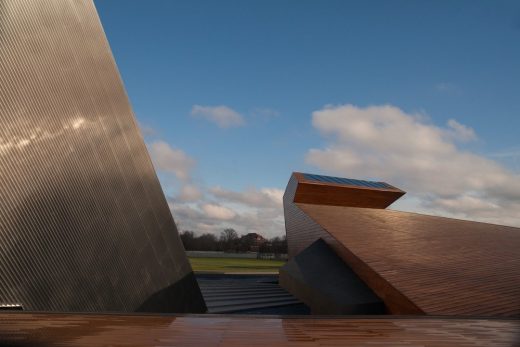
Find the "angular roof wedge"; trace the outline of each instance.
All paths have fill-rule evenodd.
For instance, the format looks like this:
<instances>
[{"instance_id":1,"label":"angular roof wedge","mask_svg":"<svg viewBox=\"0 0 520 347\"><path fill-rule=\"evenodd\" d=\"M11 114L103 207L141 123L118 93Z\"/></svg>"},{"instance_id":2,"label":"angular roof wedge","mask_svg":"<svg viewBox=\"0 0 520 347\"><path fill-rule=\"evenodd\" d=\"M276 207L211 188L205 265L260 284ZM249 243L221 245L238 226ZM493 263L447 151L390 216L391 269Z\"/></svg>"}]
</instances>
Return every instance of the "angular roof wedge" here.
<instances>
[{"instance_id":1,"label":"angular roof wedge","mask_svg":"<svg viewBox=\"0 0 520 347\"><path fill-rule=\"evenodd\" d=\"M293 177L297 182L297 186L293 202L300 203L356 207L384 209L390 205L406 193L398 188L384 182L377 182L344 178L310 174L306 173L294 172Z\"/></svg>"}]
</instances>

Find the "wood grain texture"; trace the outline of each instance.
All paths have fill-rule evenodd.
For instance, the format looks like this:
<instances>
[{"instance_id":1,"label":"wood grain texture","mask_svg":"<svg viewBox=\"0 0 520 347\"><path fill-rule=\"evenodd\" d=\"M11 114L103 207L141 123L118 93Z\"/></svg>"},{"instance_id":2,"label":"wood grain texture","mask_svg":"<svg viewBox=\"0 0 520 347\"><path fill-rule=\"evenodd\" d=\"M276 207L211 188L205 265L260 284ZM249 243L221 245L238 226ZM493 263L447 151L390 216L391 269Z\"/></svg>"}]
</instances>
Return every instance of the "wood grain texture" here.
<instances>
[{"instance_id":1,"label":"wood grain texture","mask_svg":"<svg viewBox=\"0 0 520 347\"><path fill-rule=\"evenodd\" d=\"M264 318L221 316L185 316L181 317L163 316L113 315L81 315L13 313L0 315L0 345L19 346L137 346L262 346L301 346L305 347L342 346L438 346L492 346L509 347L518 346L520 342L520 320L462 319L430 318L401 318L393 316L380 316L372 318Z\"/></svg>"},{"instance_id":2,"label":"wood grain texture","mask_svg":"<svg viewBox=\"0 0 520 347\"><path fill-rule=\"evenodd\" d=\"M376 188L356 186L343 184L317 181L306 179L303 173L293 173L293 177L298 181L298 186L294 198L294 202L303 203L312 203L316 204L346 206L372 208L386 208L406 193L396 187L384 188Z\"/></svg>"}]
</instances>

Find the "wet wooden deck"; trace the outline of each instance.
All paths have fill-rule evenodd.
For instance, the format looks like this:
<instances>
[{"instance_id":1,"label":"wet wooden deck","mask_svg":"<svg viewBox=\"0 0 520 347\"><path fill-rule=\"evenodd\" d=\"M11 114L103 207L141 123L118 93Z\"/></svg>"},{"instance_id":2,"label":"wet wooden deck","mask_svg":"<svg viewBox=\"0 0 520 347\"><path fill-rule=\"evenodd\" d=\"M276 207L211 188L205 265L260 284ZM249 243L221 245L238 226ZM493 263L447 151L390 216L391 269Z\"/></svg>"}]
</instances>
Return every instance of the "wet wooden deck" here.
<instances>
[{"instance_id":1,"label":"wet wooden deck","mask_svg":"<svg viewBox=\"0 0 520 347\"><path fill-rule=\"evenodd\" d=\"M183 346L301 346L305 347L334 346L520 346L520 320L503 320L436 318L424 317L410 318L391 316L383 316L367 318L281 318L241 316L184 316L122 315L91 315L11 313L0 314L0 346Z\"/></svg>"}]
</instances>

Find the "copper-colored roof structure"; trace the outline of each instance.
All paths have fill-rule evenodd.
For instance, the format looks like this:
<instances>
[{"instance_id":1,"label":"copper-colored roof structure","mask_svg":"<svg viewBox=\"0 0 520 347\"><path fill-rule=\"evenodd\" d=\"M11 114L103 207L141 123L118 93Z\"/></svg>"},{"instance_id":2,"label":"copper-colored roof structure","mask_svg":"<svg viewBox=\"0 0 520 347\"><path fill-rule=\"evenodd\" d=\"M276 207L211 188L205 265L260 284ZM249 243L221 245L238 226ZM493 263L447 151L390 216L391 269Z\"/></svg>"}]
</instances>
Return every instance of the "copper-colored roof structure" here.
<instances>
[{"instance_id":1,"label":"copper-colored roof structure","mask_svg":"<svg viewBox=\"0 0 520 347\"><path fill-rule=\"evenodd\" d=\"M431 318L386 316L372 317L328 318L301 318L216 316L176 316L105 315L23 314L0 314L0 345L17 346L75 346L79 347L102 346L209 346L231 347L236 346L281 346L304 347L333 346L437 346L498 346L509 347L518 346L520 342L520 321L511 320L463 319L435 317Z\"/></svg>"},{"instance_id":2,"label":"copper-colored roof structure","mask_svg":"<svg viewBox=\"0 0 520 347\"><path fill-rule=\"evenodd\" d=\"M293 173L284 196L285 215L290 258L297 254L319 238L324 239L344 261L385 303L389 312L396 314L415 314L520 317L520 228L510 227L375 208L365 208L363 200L358 207L321 204L324 199L317 192L315 202L310 194L303 204L298 197L299 192L309 184L300 173ZM333 184L322 184L313 188L317 191L323 187L323 196L335 195L337 201L341 195L349 195L351 191Z\"/></svg>"},{"instance_id":3,"label":"copper-colored roof structure","mask_svg":"<svg viewBox=\"0 0 520 347\"><path fill-rule=\"evenodd\" d=\"M295 173L283 197L290 256L294 256L320 238L327 242L310 255L333 254L330 264L348 265L362 290L369 288L381 313L418 314L414 316L268 317L201 315L174 316L171 312L206 312L206 306L139 130L92 0L0 0L0 203L0 346L310 346L489 346L519 346L520 320L509 319L520 315L520 229L384 210L405 192L386 183ZM270 286L259 291L271 300ZM136 311L154 313L149 315L129 314Z\"/></svg>"},{"instance_id":4,"label":"copper-colored roof structure","mask_svg":"<svg viewBox=\"0 0 520 347\"><path fill-rule=\"evenodd\" d=\"M299 203L309 203L325 205L333 205L372 208L385 208L401 197L405 192L384 182L374 182L308 174L295 172L293 175L298 181L298 185L294 197L294 202Z\"/></svg>"}]
</instances>

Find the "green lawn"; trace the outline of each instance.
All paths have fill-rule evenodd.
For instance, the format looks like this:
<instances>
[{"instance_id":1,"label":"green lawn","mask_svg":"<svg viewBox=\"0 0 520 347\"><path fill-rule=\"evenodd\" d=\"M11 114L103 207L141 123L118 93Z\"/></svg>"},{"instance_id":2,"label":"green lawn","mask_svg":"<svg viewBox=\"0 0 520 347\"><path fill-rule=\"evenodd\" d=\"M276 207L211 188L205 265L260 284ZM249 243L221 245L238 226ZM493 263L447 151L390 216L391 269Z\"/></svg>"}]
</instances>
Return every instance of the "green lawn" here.
<instances>
[{"instance_id":1,"label":"green lawn","mask_svg":"<svg viewBox=\"0 0 520 347\"><path fill-rule=\"evenodd\" d=\"M286 263L283 261L272 260L254 259L226 258L189 258L192 267L195 272L218 272L222 273L245 272L278 272L278 269Z\"/></svg>"}]
</instances>

